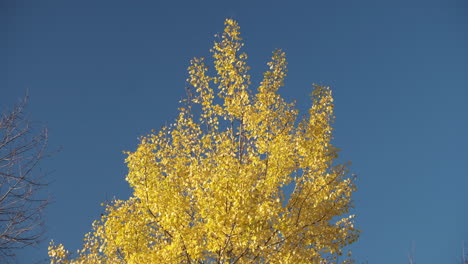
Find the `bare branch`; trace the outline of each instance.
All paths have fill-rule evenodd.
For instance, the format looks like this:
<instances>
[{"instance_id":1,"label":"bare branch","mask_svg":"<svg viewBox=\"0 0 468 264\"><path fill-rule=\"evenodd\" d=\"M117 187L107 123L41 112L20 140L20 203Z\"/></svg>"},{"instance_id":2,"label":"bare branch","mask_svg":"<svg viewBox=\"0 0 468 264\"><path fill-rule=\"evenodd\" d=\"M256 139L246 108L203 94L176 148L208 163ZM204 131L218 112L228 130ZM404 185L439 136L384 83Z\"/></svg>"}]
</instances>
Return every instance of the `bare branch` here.
<instances>
[{"instance_id":1,"label":"bare branch","mask_svg":"<svg viewBox=\"0 0 468 264\"><path fill-rule=\"evenodd\" d=\"M48 184L44 180L44 175L36 173L39 162L46 157L45 150L47 144L48 134L46 129L39 131L33 129L31 121L25 116L24 111L27 101L27 95L21 102L14 106L12 110L1 115L0 120L0 259L5 261L14 256L14 249L34 245L40 242L44 231L43 210L50 200L41 197L41 189Z\"/></svg>"}]
</instances>

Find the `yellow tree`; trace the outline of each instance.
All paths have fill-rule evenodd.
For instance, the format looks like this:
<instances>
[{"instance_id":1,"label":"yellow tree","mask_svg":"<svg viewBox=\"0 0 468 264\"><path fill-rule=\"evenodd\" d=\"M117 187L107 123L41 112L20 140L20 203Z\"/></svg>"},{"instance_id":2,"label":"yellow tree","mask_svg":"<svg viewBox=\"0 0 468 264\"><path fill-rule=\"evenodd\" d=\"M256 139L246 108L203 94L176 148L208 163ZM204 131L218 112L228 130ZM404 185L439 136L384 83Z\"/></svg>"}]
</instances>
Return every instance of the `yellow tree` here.
<instances>
[{"instance_id":1,"label":"yellow tree","mask_svg":"<svg viewBox=\"0 0 468 264\"><path fill-rule=\"evenodd\" d=\"M292 263L311 263L350 262L349 257L343 255L344 247L357 239L358 232L353 226L353 215L349 215L352 193L355 189L352 179L348 177L346 165L333 164L338 150L332 146L333 99L329 88L315 85L312 94L312 106L307 117L300 121L296 121L298 113L293 104L285 102L277 92L286 75L285 53L280 50L274 52L263 79L256 92L249 90L251 82L246 63L247 55L241 52L242 43L237 22L226 19L225 29L212 49L216 76L210 77L203 58L194 58L188 70L189 95L180 109L180 114L173 124L143 138L136 151L128 154L127 162L129 170L126 178L133 190L133 195L127 201L115 201L106 207L106 213L93 224L93 230L86 236L83 249L73 256L60 245L51 244L49 251L52 263Z\"/></svg>"}]
</instances>

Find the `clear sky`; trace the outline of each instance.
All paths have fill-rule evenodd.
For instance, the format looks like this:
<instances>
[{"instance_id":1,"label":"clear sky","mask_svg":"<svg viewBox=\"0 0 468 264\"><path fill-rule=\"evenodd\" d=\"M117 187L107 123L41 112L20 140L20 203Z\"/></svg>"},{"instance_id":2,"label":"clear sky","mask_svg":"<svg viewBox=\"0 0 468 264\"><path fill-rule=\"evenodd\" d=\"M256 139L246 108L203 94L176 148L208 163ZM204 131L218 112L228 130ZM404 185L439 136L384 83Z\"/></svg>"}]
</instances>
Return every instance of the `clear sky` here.
<instances>
[{"instance_id":1,"label":"clear sky","mask_svg":"<svg viewBox=\"0 0 468 264\"><path fill-rule=\"evenodd\" d=\"M281 93L290 100L296 99L302 111L307 110L312 83L333 86L336 106L335 145L342 149L340 160L353 162L352 171L359 176L358 189L354 196L357 224L362 231L360 239L352 247L357 263L387 264L406 263L408 254L414 247L416 263L460 263L462 241L468 244L468 2L463 0L417 1L314 1L119 1L115 0L45 1L0 0L0 110L10 107L29 90L30 100L28 111L33 119L48 127L51 150L62 149L42 164L42 170L54 172L49 176L53 182L48 189L54 200L47 211L47 240L37 248L21 251L18 263L31 263L45 257L49 240L53 239L74 251L81 246L83 236L102 212L101 203L114 197L126 200L131 191L124 180L126 173L123 150L135 150L139 137L173 120L177 114L178 101L185 96L186 69L192 56L209 56L215 34L222 31L225 17L239 20L254 84L258 81L273 50L279 47L288 53L289 75Z\"/></svg>"}]
</instances>

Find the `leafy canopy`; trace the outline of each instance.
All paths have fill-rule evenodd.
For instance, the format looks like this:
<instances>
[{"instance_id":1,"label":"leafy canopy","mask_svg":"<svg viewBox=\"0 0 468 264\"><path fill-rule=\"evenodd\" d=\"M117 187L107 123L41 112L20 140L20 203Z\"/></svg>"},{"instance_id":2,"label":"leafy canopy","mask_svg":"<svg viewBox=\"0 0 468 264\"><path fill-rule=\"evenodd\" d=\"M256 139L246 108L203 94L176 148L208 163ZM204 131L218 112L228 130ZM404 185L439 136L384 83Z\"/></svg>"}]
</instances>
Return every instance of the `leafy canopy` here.
<instances>
[{"instance_id":1,"label":"leafy canopy","mask_svg":"<svg viewBox=\"0 0 468 264\"><path fill-rule=\"evenodd\" d=\"M341 255L344 247L357 239L358 232L353 226L353 215L347 215L351 205L350 197L355 187L347 172L346 165L334 165L333 161L337 156L337 149L331 145L333 114L333 100L330 88L316 85L312 93L312 104L308 117L296 122L298 112L292 103L287 103L277 92L283 84L286 73L285 53L280 50L275 51L256 94L249 89L251 82L246 63L247 55L240 52L242 45L237 22L227 18L224 31L212 49L216 76L210 77L203 58L194 58L189 68L189 94L174 124L164 128L160 131L142 138L137 150L126 158L129 170L126 179L133 189L133 196L125 201L115 201L108 206L102 218L94 223L92 232L86 235L84 246L73 259L63 246L51 244L48 252L53 263L327 263Z\"/></svg>"}]
</instances>

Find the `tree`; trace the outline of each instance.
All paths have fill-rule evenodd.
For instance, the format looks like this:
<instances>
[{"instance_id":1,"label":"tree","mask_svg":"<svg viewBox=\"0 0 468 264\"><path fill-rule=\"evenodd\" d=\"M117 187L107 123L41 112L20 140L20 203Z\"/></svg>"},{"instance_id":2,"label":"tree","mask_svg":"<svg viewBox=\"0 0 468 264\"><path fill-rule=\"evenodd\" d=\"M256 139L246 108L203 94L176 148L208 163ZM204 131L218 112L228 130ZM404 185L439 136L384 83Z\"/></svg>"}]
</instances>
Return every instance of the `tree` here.
<instances>
[{"instance_id":1,"label":"tree","mask_svg":"<svg viewBox=\"0 0 468 264\"><path fill-rule=\"evenodd\" d=\"M0 119L0 259L5 261L14 256L15 249L33 245L39 243L44 232L43 217L43 210L48 203L48 198L42 198L41 189L47 185L43 180L44 175L36 172L38 164L45 156L45 150L47 143L47 130L38 131L33 128L31 123L24 113L27 97L9 111L2 115Z\"/></svg>"},{"instance_id":2,"label":"tree","mask_svg":"<svg viewBox=\"0 0 468 264\"><path fill-rule=\"evenodd\" d=\"M242 45L237 22L227 19L224 32L211 50L217 75L210 78L203 58L194 58L189 68L188 95L174 124L142 138L136 151L128 154L127 162L129 170L126 180L133 189L133 196L126 200L118 200L108 205L101 219L93 223L93 231L86 235L83 249L73 259L63 245L51 243L49 253L52 263L326 263L337 262L345 246L357 240L358 232L353 226L353 215L347 215L352 205L350 196L355 189L352 178L348 177L347 164L333 165L338 150L332 146L333 99L330 88L316 85L312 93L312 106L309 111L309 117L296 123L298 113L293 104L285 102L277 92L286 75L285 53L280 50L273 52L272 60L268 64L269 68L255 94L249 88L251 82L246 63L247 55L240 52ZM350 262L349 257L343 257L342 263ZM212 88L214 84L218 86L217 92Z\"/></svg>"}]
</instances>

